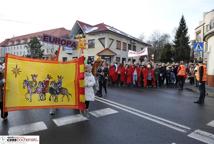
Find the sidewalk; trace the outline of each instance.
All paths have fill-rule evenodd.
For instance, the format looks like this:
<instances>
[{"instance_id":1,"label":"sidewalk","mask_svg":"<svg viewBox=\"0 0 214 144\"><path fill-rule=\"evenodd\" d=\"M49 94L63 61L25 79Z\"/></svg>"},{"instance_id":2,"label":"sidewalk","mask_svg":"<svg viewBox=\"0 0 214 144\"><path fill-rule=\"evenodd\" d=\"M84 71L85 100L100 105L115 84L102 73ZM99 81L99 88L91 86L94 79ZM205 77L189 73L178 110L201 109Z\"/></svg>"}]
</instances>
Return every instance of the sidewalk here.
<instances>
[{"instance_id":1,"label":"sidewalk","mask_svg":"<svg viewBox=\"0 0 214 144\"><path fill-rule=\"evenodd\" d=\"M188 83L186 83L184 87L186 88L184 89L194 92L199 93L199 91L198 87L195 87L195 85L191 85ZM206 90L207 96L213 97L214 99L214 87L209 87L207 84L206 86Z\"/></svg>"}]
</instances>

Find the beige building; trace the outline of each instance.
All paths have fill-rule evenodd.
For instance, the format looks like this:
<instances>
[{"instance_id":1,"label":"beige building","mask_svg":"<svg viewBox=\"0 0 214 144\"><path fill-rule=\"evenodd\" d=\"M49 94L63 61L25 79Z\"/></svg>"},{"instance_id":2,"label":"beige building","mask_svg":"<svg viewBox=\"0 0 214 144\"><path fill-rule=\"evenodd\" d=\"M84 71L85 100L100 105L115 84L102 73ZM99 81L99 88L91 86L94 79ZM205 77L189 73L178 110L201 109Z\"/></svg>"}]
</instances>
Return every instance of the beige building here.
<instances>
[{"instance_id":1,"label":"beige building","mask_svg":"<svg viewBox=\"0 0 214 144\"><path fill-rule=\"evenodd\" d=\"M4 41L0 43L0 57L3 58L4 58L6 53L7 53L19 56L27 56L29 53L26 47L28 42L34 37L37 37L39 40L42 46L41 49L44 50L44 57L47 57L54 54L58 50L59 46L59 45L51 43L45 42L43 40L43 35L47 35L59 38L63 38L66 39L70 38L70 31L65 29L66 28L58 28L54 29L38 32L24 35L11 38L7 39ZM71 57L72 51L71 53L67 53L64 51L62 51L60 56L60 60L63 61L64 59L64 61L72 59L72 55ZM62 49L64 49L63 47Z\"/></svg>"},{"instance_id":2,"label":"beige building","mask_svg":"<svg viewBox=\"0 0 214 144\"><path fill-rule=\"evenodd\" d=\"M204 51L203 58L204 56L204 61L207 62L208 76L208 85L213 86L214 86L214 64L213 66L214 58L214 10L212 10L208 12L205 12L203 16L203 20L200 22L199 26L195 29L196 35L196 41L199 41L204 42Z\"/></svg>"},{"instance_id":3,"label":"beige building","mask_svg":"<svg viewBox=\"0 0 214 144\"><path fill-rule=\"evenodd\" d=\"M101 23L96 25L92 25L84 23L85 22L76 21L71 31L71 36L75 36L80 34L85 36L87 45L86 44L86 49L84 50L84 54L87 58L96 59L96 57L102 57L100 58L105 59L109 62L115 62L113 61L122 62L127 62L133 60L137 61L138 63L139 58L128 58L128 50L139 51L146 47L150 46L149 44L145 43L138 39L115 28L111 26L105 25L107 24ZM73 53L73 57L77 57L78 55L78 50L74 50Z\"/></svg>"}]
</instances>

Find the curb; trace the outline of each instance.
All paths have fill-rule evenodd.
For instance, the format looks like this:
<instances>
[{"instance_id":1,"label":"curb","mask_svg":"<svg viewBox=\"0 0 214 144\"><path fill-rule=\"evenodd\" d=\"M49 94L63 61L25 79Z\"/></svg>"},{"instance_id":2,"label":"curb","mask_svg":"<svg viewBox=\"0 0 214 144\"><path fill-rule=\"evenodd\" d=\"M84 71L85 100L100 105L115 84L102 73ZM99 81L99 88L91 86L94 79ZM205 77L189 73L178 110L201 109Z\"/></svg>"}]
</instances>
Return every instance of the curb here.
<instances>
[{"instance_id":1,"label":"curb","mask_svg":"<svg viewBox=\"0 0 214 144\"><path fill-rule=\"evenodd\" d=\"M200 91L194 88L192 88L186 87L185 89L192 92L196 93L200 93L198 92ZM210 97L214 98L214 93L207 92L207 96Z\"/></svg>"}]
</instances>

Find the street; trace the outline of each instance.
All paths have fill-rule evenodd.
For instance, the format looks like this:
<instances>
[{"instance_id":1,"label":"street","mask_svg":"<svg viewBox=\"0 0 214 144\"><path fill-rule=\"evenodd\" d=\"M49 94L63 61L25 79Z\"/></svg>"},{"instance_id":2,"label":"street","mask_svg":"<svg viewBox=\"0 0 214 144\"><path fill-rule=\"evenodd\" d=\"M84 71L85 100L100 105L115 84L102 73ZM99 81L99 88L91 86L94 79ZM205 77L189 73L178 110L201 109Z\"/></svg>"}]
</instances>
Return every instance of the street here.
<instances>
[{"instance_id":1,"label":"street","mask_svg":"<svg viewBox=\"0 0 214 144\"><path fill-rule=\"evenodd\" d=\"M10 113L7 121L2 121L0 124L0 135L20 135L24 134L31 135L40 135L40 144L72 144L70 143L79 144L144 144L193 144L214 143L214 122L210 124L214 119L214 98L206 97L204 106L192 103L198 98L198 94L186 90L182 91L178 91L177 89L165 88L152 89L132 88L122 88L114 87L108 89L108 95L101 98L97 97L95 102L91 103L90 108L90 117L86 118L81 115L80 116L78 111L72 110L59 109L56 111L56 115L49 115L49 109L21 111L11 112Z\"/></svg>"}]
</instances>

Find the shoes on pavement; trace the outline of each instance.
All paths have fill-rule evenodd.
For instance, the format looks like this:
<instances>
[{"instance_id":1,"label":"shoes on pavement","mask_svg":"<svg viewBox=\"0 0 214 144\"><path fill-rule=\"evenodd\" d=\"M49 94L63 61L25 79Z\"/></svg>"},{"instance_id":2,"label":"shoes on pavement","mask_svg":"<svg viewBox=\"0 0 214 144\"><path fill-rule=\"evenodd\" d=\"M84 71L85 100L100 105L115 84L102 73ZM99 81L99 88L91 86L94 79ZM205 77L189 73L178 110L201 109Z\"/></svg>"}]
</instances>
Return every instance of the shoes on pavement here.
<instances>
[{"instance_id":1,"label":"shoes on pavement","mask_svg":"<svg viewBox=\"0 0 214 144\"><path fill-rule=\"evenodd\" d=\"M3 121L7 121L7 117L5 117L4 116Z\"/></svg>"},{"instance_id":2,"label":"shoes on pavement","mask_svg":"<svg viewBox=\"0 0 214 144\"><path fill-rule=\"evenodd\" d=\"M90 117L89 112L89 110L87 108L85 111L85 115L88 119Z\"/></svg>"},{"instance_id":3,"label":"shoes on pavement","mask_svg":"<svg viewBox=\"0 0 214 144\"><path fill-rule=\"evenodd\" d=\"M203 104L205 103L198 101L193 102L199 104Z\"/></svg>"}]
</instances>

